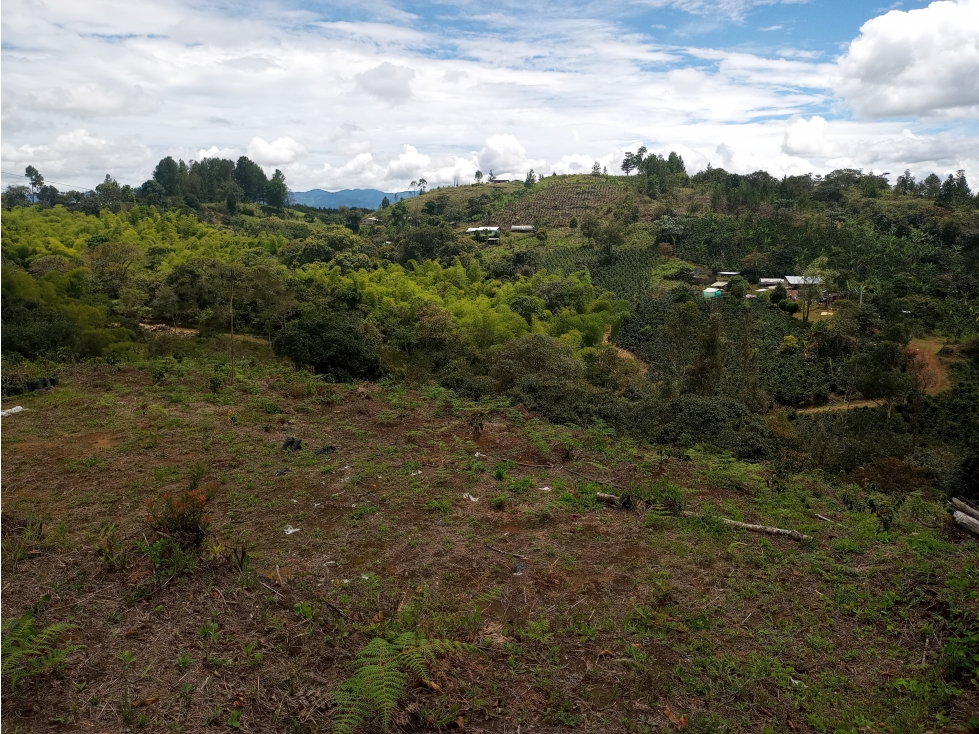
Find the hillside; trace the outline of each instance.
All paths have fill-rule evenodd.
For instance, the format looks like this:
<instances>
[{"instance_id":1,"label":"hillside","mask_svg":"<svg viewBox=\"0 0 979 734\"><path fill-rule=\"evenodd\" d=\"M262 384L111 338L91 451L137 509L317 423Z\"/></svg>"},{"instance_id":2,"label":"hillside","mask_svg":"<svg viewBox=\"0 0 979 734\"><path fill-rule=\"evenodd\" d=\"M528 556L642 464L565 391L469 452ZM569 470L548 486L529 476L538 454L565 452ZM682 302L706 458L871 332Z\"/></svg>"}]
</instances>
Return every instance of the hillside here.
<instances>
[{"instance_id":1,"label":"hillside","mask_svg":"<svg viewBox=\"0 0 979 734\"><path fill-rule=\"evenodd\" d=\"M979 502L979 210L963 176L934 194L892 190L878 177L844 169L824 177L741 176L714 169L689 177L675 155L629 177L580 176L430 190L373 212L269 204L281 175L247 201L224 197L197 168L166 198L150 185L123 197L30 203L6 197L2 232L3 410L3 420L4 728L52 732L69 725L100 731L237 729L274 732L470 730L756 732L969 731L979 704L979 542L951 512ZM488 222L502 227L497 238L465 230ZM802 277L770 289L761 278ZM535 225L534 232L509 232L506 222ZM214 169L248 173L247 160Z\"/></svg>"},{"instance_id":2,"label":"hillside","mask_svg":"<svg viewBox=\"0 0 979 734\"><path fill-rule=\"evenodd\" d=\"M59 387L17 400L28 410L3 420L5 616L13 617L33 608L44 624L71 623L58 644L85 646L69 654L58 677L4 691L4 723L25 731L61 730L61 720L103 729L219 726L234 720L250 731L322 731L335 721L337 687L350 673L352 656L373 638L409 631L474 645L435 662L431 687L410 687L396 707L398 728L449 724L496 731L507 721L536 729L743 731L956 730L979 705L969 657L968 619L979 609L978 544L944 525L942 505L921 495L888 510L805 472L779 479L768 469L707 450L675 452L547 423L521 409L471 404L440 388L325 384L279 366L260 347L245 345L236 383L213 390L214 366L225 358L227 344L193 340L180 345L185 357L123 367L80 365L63 368ZM190 477L206 490L209 531L197 561L179 561L160 543L145 545L147 505L185 492ZM726 527L719 516L791 529L813 536L805 543ZM631 496L628 510L604 506L597 492ZM296 453L279 449L292 436L303 440Z\"/></svg>"}]
</instances>

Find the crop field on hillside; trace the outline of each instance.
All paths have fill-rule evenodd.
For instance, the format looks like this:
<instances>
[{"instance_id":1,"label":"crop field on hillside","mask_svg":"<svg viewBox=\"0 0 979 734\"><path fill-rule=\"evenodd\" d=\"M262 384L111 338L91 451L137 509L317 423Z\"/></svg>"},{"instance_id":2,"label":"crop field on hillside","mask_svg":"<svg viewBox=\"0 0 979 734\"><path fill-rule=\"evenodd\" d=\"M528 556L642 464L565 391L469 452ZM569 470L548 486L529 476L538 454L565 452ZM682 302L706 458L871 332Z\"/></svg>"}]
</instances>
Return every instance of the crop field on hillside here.
<instances>
[{"instance_id":1,"label":"crop field on hillside","mask_svg":"<svg viewBox=\"0 0 979 734\"><path fill-rule=\"evenodd\" d=\"M607 431L554 427L522 409L469 403L440 388L382 384L331 384L281 366L258 344L245 345L233 385L213 380L225 350L198 338L198 356L126 366L79 364L61 368L59 387L17 398L26 410L2 419L4 617L33 612L38 625L70 624L55 640L65 659L3 691L3 730L325 732L337 727L360 651L374 640L404 635L453 641L392 689L391 727L404 732L450 727L472 731L759 732L955 731L979 707L967 653L967 617L979 608L979 545L948 525L941 503L916 495L890 515L816 475L794 474L773 484L767 468L704 449L683 452L616 438ZM198 551L178 554L159 523L161 502L193 501L194 489L209 523ZM796 530L808 540L752 533L724 524L720 517ZM598 493L630 499L610 507ZM303 442L296 451L281 448L291 436Z\"/></svg>"}]
</instances>

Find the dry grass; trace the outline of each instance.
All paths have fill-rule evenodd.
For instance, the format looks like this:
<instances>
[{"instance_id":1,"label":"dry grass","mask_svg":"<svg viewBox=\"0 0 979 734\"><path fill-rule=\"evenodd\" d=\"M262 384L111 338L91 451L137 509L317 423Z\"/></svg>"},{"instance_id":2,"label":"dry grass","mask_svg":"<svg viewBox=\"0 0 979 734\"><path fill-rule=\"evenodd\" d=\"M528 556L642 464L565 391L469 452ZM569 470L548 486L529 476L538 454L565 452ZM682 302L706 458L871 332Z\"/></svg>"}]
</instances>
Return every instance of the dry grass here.
<instances>
[{"instance_id":1,"label":"dry grass","mask_svg":"<svg viewBox=\"0 0 979 734\"><path fill-rule=\"evenodd\" d=\"M220 731L236 710L246 732L329 731L329 691L349 674L351 657L373 636L406 628L484 645L483 653L447 659L435 669L440 692L412 687L398 720L399 729L417 731L462 722L473 731L555 730L574 724L584 731L675 731L683 718L687 731L814 731L867 718L869 731L954 730L979 703L975 687L940 704L935 694L916 699L899 693L894 680L926 678L941 663L936 640L943 580L979 555L977 543L925 527L931 516L900 518L892 535L880 535L865 512L852 512L821 480L799 477L780 495L752 482L722 481L730 466L665 457L653 448L547 425L517 408L491 415L476 442L463 409L443 393L388 386L333 386L317 395L295 389L296 375L257 368L236 386L211 395L205 371L185 362L157 385L145 369L79 365L67 369L58 389L19 398L28 411L3 420L4 518L34 515L43 521L44 541L22 561L4 560L3 617L18 616L49 594L41 619L79 624L69 640L86 648L72 655L61 676L22 682L15 695L3 689L5 731ZM146 536L144 502L187 482L188 468L201 460L208 466L204 482L215 482L211 530L194 572L159 581L135 544ZM682 487L687 509L794 527L817 536L811 545L754 536L713 523L652 511L645 514L599 507L586 477L602 481L607 491L646 487L663 477ZM109 519L120 527L130 551L126 570L111 573L99 559L98 529ZM279 450L289 435L303 439L301 452ZM943 550L922 555L921 536ZM560 457L568 442L581 445L567 461ZM251 559L242 571L241 550Z\"/></svg>"}]
</instances>

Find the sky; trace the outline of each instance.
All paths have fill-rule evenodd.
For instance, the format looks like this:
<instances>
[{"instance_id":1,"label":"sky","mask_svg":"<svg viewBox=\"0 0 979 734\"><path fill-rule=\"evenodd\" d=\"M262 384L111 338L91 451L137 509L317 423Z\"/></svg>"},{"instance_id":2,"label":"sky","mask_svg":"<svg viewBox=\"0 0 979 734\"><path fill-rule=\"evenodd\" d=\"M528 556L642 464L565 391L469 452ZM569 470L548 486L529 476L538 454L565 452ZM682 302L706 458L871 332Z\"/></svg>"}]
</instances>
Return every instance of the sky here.
<instances>
[{"instance_id":1,"label":"sky","mask_svg":"<svg viewBox=\"0 0 979 734\"><path fill-rule=\"evenodd\" d=\"M979 182L979 0L901 1L873 0L497 0L376 0L370 3L284 0L5 0L0 7L0 95L0 166L3 186L22 183L24 166L33 165L60 188L90 188L110 174L121 183L142 184L165 155L186 160L247 155L270 172L281 168L292 190L366 188L398 191L422 177L430 186L472 182L475 170L521 179L530 168L541 174L588 172L595 161L616 173L625 152L643 146L655 153L679 152L691 173L710 165L743 174L761 169L779 177L849 167L882 173L945 174L963 168Z\"/></svg>"}]
</instances>

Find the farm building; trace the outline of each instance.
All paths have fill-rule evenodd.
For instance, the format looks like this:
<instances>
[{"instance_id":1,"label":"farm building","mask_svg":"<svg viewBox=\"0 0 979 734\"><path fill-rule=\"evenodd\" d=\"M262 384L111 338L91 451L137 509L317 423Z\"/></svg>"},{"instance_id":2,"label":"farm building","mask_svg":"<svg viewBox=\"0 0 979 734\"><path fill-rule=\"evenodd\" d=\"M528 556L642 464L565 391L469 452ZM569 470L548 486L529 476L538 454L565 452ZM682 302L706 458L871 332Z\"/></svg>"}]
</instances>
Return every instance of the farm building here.
<instances>
[{"instance_id":1,"label":"farm building","mask_svg":"<svg viewBox=\"0 0 979 734\"><path fill-rule=\"evenodd\" d=\"M778 285L785 285L785 278L759 278L759 286L764 287L774 287Z\"/></svg>"},{"instance_id":2,"label":"farm building","mask_svg":"<svg viewBox=\"0 0 979 734\"><path fill-rule=\"evenodd\" d=\"M725 280L718 280L710 285L710 288L715 289L722 289L726 287L729 281Z\"/></svg>"},{"instance_id":3,"label":"farm building","mask_svg":"<svg viewBox=\"0 0 979 734\"><path fill-rule=\"evenodd\" d=\"M473 227L467 228L466 233L468 235L479 234L494 235L499 233L500 228L497 226L483 226L479 227Z\"/></svg>"},{"instance_id":4,"label":"farm building","mask_svg":"<svg viewBox=\"0 0 979 734\"><path fill-rule=\"evenodd\" d=\"M724 293L720 288L710 287L704 289L703 294L703 299L718 299L723 297Z\"/></svg>"},{"instance_id":5,"label":"farm building","mask_svg":"<svg viewBox=\"0 0 979 734\"><path fill-rule=\"evenodd\" d=\"M808 279L804 276L785 276L784 280L788 283L789 287L793 289L797 289L802 285L819 285L821 282L821 278L813 276Z\"/></svg>"},{"instance_id":6,"label":"farm building","mask_svg":"<svg viewBox=\"0 0 979 734\"><path fill-rule=\"evenodd\" d=\"M533 225L511 225L510 230L511 232L534 233L535 229Z\"/></svg>"},{"instance_id":7,"label":"farm building","mask_svg":"<svg viewBox=\"0 0 979 734\"><path fill-rule=\"evenodd\" d=\"M720 278L725 278L729 279L740 274L739 271L719 271L716 275Z\"/></svg>"}]
</instances>

